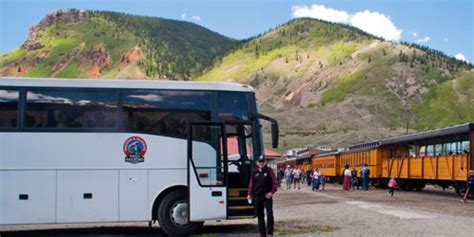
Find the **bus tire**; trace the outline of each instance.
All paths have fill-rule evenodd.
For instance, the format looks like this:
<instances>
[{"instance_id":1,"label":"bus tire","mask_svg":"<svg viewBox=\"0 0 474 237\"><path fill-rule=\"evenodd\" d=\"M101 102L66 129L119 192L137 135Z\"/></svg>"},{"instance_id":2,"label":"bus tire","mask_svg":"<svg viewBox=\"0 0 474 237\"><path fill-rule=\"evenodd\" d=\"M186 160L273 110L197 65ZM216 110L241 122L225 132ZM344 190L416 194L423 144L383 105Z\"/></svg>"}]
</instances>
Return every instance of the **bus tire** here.
<instances>
[{"instance_id":1,"label":"bus tire","mask_svg":"<svg viewBox=\"0 0 474 237\"><path fill-rule=\"evenodd\" d=\"M183 190L179 190L171 193L164 197L159 206L158 211L158 218L159 224L162 230L166 233L171 236L188 236L191 234L197 233L201 228L204 222L187 222L189 213L187 213L188 209L187 192Z\"/></svg>"}]
</instances>

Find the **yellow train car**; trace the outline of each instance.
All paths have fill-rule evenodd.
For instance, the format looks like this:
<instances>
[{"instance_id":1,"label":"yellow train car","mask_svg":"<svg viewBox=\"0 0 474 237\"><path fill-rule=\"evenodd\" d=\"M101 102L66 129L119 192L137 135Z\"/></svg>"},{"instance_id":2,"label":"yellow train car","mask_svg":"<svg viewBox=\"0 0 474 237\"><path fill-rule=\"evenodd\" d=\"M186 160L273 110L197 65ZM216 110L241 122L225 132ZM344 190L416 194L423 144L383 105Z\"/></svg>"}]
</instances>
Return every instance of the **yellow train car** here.
<instances>
[{"instance_id":1,"label":"yellow train car","mask_svg":"<svg viewBox=\"0 0 474 237\"><path fill-rule=\"evenodd\" d=\"M382 156L382 176L385 182L391 177L396 177L399 181L401 188L421 190L427 183L436 184L445 187L453 186L457 192L462 192L465 188L468 177L469 171L474 169L474 159L472 152L474 149L474 123L468 123L451 127L413 134L390 139L385 139L380 141L380 147L385 150Z\"/></svg>"},{"instance_id":2,"label":"yellow train car","mask_svg":"<svg viewBox=\"0 0 474 237\"><path fill-rule=\"evenodd\" d=\"M474 147L474 122L451 127L386 139L368 143L354 145L342 149L336 154L329 153L316 156L312 160L312 168L317 167L329 177L339 177L343 172L345 165L349 165L351 170L355 167L359 176L362 165L367 164L370 170L370 178L372 185L385 187L391 177L397 178L400 188L408 190L414 189L419 190L424 188L426 184L434 184L446 187L454 187L457 192L462 192L465 188L468 177L469 171L474 171L474 158L472 154Z\"/></svg>"},{"instance_id":3,"label":"yellow train car","mask_svg":"<svg viewBox=\"0 0 474 237\"><path fill-rule=\"evenodd\" d=\"M360 144L346 148L342 153L341 151L340 159L339 174L342 174L343 170L347 164L351 170L355 168L359 175L363 165L366 164L370 170L370 177L371 179L380 177L382 168L381 157L382 159L378 141L372 143Z\"/></svg>"},{"instance_id":4,"label":"yellow train car","mask_svg":"<svg viewBox=\"0 0 474 237\"><path fill-rule=\"evenodd\" d=\"M328 153L323 153L316 156L311 159L311 166L313 170L317 168L319 168L320 173L325 176L335 178L339 176L339 169L340 164L339 159L340 159L339 154L340 156L339 152L330 152Z\"/></svg>"}]
</instances>

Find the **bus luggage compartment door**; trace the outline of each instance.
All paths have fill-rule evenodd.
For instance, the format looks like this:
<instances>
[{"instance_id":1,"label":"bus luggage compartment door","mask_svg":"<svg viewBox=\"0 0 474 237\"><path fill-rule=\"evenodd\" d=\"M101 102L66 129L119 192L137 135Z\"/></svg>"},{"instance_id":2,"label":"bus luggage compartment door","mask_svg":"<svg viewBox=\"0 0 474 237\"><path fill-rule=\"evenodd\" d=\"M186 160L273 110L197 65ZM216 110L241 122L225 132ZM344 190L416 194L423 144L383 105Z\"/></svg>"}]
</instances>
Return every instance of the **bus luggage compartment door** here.
<instances>
[{"instance_id":1,"label":"bus luggage compartment door","mask_svg":"<svg viewBox=\"0 0 474 237\"><path fill-rule=\"evenodd\" d=\"M215 219L225 219L227 216L227 168L226 164L227 160L227 148L224 128L223 124L206 122L207 123L192 123L190 126L188 141L188 185L189 221L199 221Z\"/></svg>"}]
</instances>

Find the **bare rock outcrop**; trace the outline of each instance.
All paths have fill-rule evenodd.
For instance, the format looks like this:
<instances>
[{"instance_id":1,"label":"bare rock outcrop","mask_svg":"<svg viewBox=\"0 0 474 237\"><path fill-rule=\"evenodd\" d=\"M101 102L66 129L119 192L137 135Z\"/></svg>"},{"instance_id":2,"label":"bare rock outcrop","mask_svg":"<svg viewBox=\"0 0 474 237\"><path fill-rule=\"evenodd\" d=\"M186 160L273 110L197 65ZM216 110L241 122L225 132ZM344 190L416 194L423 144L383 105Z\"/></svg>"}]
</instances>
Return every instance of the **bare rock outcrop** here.
<instances>
[{"instance_id":1,"label":"bare rock outcrop","mask_svg":"<svg viewBox=\"0 0 474 237\"><path fill-rule=\"evenodd\" d=\"M29 50L35 50L40 49L45 46L39 42L39 34L41 30L52 25L57 23L62 24L76 23L88 19L88 13L84 10L80 10L72 9L70 10L60 10L50 13L42 20L37 24L33 25L29 30L29 33L27 39L23 44L22 47Z\"/></svg>"}]
</instances>

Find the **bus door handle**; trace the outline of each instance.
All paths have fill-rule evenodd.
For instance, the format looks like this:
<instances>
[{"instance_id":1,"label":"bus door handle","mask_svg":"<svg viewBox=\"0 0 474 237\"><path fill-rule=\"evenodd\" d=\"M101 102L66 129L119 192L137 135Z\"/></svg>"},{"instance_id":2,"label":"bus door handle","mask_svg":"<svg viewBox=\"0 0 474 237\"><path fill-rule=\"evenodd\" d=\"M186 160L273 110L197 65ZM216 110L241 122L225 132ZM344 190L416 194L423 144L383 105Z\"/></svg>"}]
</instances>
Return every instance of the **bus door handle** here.
<instances>
[{"instance_id":1,"label":"bus door handle","mask_svg":"<svg viewBox=\"0 0 474 237\"><path fill-rule=\"evenodd\" d=\"M222 196L222 191L212 191L211 195L214 197L218 196Z\"/></svg>"}]
</instances>

